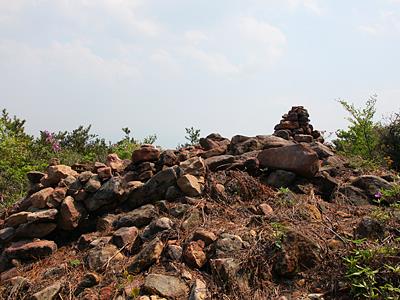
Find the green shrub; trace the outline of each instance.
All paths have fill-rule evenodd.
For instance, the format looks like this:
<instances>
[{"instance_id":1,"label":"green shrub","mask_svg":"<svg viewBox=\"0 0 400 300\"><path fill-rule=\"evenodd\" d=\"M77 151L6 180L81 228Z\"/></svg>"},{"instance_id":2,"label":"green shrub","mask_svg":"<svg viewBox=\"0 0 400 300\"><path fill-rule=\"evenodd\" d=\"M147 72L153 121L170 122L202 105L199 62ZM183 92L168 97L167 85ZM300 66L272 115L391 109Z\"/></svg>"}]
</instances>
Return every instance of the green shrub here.
<instances>
[{"instance_id":1,"label":"green shrub","mask_svg":"<svg viewBox=\"0 0 400 300\"><path fill-rule=\"evenodd\" d=\"M380 158L378 148L380 142L378 132L378 127L373 119L376 111L375 106L377 100L377 96L371 96L366 102L364 108L358 108L344 100L339 100L339 102L350 115L350 116L347 120L351 123L346 130L339 130L336 132L337 138L334 143L338 151L350 156L359 156L364 159L369 160L375 160Z\"/></svg>"},{"instance_id":2,"label":"green shrub","mask_svg":"<svg viewBox=\"0 0 400 300\"><path fill-rule=\"evenodd\" d=\"M400 113L395 113L389 117L387 124L381 125L379 129L380 139L380 149L384 156L384 158L388 167L391 167L398 171L400 170Z\"/></svg>"},{"instance_id":3,"label":"green shrub","mask_svg":"<svg viewBox=\"0 0 400 300\"><path fill-rule=\"evenodd\" d=\"M346 278L351 286L351 294L358 299L399 299L400 295L400 265L397 259L392 260L398 253L398 244L395 240L392 245L388 246L381 245L375 246L370 246L367 248L362 248L362 244L358 245L358 249L353 250L352 254L344 258L346 269Z\"/></svg>"}]
</instances>

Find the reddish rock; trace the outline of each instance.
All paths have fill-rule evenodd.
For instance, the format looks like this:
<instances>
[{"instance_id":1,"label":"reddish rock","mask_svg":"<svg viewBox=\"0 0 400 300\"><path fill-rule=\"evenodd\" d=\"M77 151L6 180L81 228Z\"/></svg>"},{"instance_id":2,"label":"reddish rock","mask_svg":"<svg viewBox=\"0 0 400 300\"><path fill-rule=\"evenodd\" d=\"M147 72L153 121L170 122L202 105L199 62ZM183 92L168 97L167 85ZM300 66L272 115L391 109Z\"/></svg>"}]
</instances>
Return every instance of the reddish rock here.
<instances>
[{"instance_id":1,"label":"reddish rock","mask_svg":"<svg viewBox=\"0 0 400 300\"><path fill-rule=\"evenodd\" d=\"M64 165L56 165L52 166L49 166L47 170L47 176L46 176L41 179L41 183L46 187L56 185L63 179L69 176L78 177L78 173L71 168L71 167Z\"/></svg>"},{"instance_id":2,"label":"reddish rock","mask_svg":"<svg viewBox=\"0 0 400 300\"><path fill-rule=\"evenodd\" d=\"M57 245L52 241L43 240L39 240L31 241L23 240L11 244L11 245L3 251L8 258L12 259L29 260L42 258L50 255L54 253L57 249Z\"/></svg>"},{"instance_id":3,"label":"reddish rock","mask_svg":"<svg viewBox=\"0 0 400 300\"><path fill-rule=\"evenodd\" d=\"M119 158L117 154L113 153L114 154L109 154L106 159L106 165L110 167L113 170L119 173L123 171L125 169L126 165L124 161ZM98 169L97 172L99 175L99 170L101 169Z\"/></svg>"},{"instance_id":4,"label":"reddish rock","mask_svg":"<svg viewBox=\"0 0 400 300\"><path fill-rule=\"evenodd\" d=\"M200 240L204 242L206 246L210 245L212 243L217 239L216 235L212 232L204 229L198 229L194 232L193 236L193 240L195 241Z\"/></svg>"},{"instance_id":5,"label":"reddish rock","mask_svg":"<svg viewBox=\"0 0 400 300\"><path fill-rule=\"evenodd\" d=\"M189 174L195 176L205 176L206 172L206 166L204 160L200 157L193 157L180 163L179 167L183 170L184 174Z\"/></svg>"},{"instance_id":6,"label":"reddish rock","mask_svg":"<svg viewBox=\"0 0 400 300\"><path fill-rule=\"evenodd\" d=\"M123 227L114 232L114 233L112 237L111 242L119 248L121 248L125 246L130 244L134 244L138 236L138 229L135 227Z\"/></svg>"},{"instance_id":7,"label":"reddish rock","mask_svg":"<svg viewBox=\"0 0 400 300\"><path fill-rule=\"evenodd\" d=\"M185 262L190 266L194 268L200 268L204 266L207 261L207 259L206 255L203 250L203 249L205 245L203 241L201 240L197 240L199 241L193 241L188 244L185 248L183 252L183 257Z\"/></svg>"},{"instance_id":8,"label":"reddish rock","mask_svg":"<svg viewBox=\"0 0 400 300\"><path fill-rule=\"evenodd\" d=\"M28 212L22 211L24 212L21 212L13 214L6 219L5 222L5 226L8 227L16 227L19 225L27 222L27 218L30 213Z\"/></svg>"},{"instance_id":9,"label":"reddish rock","mask_svg":"<svg viewBox=\"0 0 400 300\"><path fill-rule=\"evenodd\" d=\"M64 199L67 193L67 188L63 187L56 187L51 195L47 200L47 206L56 208L60 206L60 205Z\"/></svg>"},{"instance_id":10,"label":"reddish rock","mask_svg":"<svg viewBox=\"0 0 400 300\"><path fill-rule=\"evenodd\" d=\"M57 209L53 209L55 208L52 209L40 210L29 214L27 218L27 221L30 222L38 222L51 221L55 220L56 216L58 212Z\"/></svg>"},{"instance_id":11,"label":"reddish rock","mask_svg":"<svg viewBox=\"0 0 400 300\"><path fill-rule=\"evenodd\" d=\"M265 203L263 203L259 205L259 207L262 213L266 216L272 215L273 214L273 210L271 206Z\"/></svg>"},{"instance_id":12,"label":"reddish rock","mask_svg":"<svg viewBox=\"0 0 400 300\"><path fill-rule=\"evenodd\" d=\"M185 174L177 180L177 184L178 186L185 195L192 197L200 196L202 192L202 187L197 178L196 177L189 174Z\"/></svg>"},{"instance_id":13,"label":"reddish rock","mask_svg":"<svg viewBox=\"0 0 400 300\"><path fill-rule=\"evenodd\" d=\"M307 177L313 177L319 170L320 165L319 161L318 156L311 148L305 145L301 144L295 144L297 145L283 146L285 147L267 149L263 150L258 156L258 159L261 167L267 167L273 169L280 169L290 171L302 176Z\"/></svg>"},{"instance_id":14,"label":"reddish rock","mask_svg":"<svg viewBox=\"0 0 400 300\"><path fill-rule=\"evenodd\" d=\"M37 192L30 196L30 200L33 207L40 208L45 208L47 204L47 201L52 194L54 190L53 188L49 187L44 189L43 189L38 192Z\"/></svg>"},{"instance_id":15,"label":"reddish rock","mask_svg":"<svg viewBox=\"0 0 400 300\"><path fill-rule=\"evenodd\" d=\"M142 145L140 149L135 150L132 155L132 163L136 164L141 162L152 161L157 161L160 156L160 150L151 145Z\"/></svg>"},{"instance_id":16,"label":"reddish rock","mask_svg":"<svg viewBox=\"0 0 400 300\"><path fill-rule=\"evenodd\" d=\"M58 224L61 229L68 230L72 230L78 226L81 219L85 214L86 212L83 206L80 202L75 201L71 196L67 196L64 200L61 205L60 210L60 215L58 220Z\"/></svg>"},{"instance_id":17,"label":"reddish rock","mask_svg":"<svg viewBox=\"0 0 400 300\"><path fill-rule=\"evenodd\" d=\"M104 168L100 168L97 170L98 176L101 180L105 180L111 178L112 176L112 168L110 167L102 167Z\"/></svg>"}]
</instances>

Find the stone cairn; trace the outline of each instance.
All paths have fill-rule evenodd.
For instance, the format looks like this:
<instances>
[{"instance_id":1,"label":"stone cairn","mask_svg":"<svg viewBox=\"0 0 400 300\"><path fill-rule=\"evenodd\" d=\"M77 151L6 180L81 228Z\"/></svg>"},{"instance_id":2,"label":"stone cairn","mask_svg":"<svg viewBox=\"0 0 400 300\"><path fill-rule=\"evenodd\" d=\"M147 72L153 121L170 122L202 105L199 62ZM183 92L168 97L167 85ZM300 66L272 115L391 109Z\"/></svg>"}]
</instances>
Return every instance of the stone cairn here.
<instances>
[{"instance_id":1,"label":"stone cairn","mask_svg":"<svg viewBox=\"0 0 400 300\"><path fill-rule=\"evenodd\" d=\"M274 135L285 139L289 140L293 139L298 142L312 143L314 141L322 142L323 144L324 140L319 131L314 129L310 123L309 114L307 110L302 106L293 106L290 111L282 116L282 119L279 124L276 125L274 129L275 130Z\"/></svg>"}]
</instances>

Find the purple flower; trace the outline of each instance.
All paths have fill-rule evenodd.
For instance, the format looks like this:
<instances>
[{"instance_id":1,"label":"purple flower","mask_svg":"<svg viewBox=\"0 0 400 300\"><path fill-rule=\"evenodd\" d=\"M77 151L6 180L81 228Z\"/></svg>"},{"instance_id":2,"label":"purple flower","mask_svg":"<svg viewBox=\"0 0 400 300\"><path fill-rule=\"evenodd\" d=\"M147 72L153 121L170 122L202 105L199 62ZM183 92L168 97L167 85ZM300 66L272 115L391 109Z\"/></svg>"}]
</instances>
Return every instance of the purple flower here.
<instances>
[{"instance_id":1,"label":"purple flower","mask_svg":"<svg viewBox=\"0 0 400 300\"><path fill-rule=\"evenodd\" d=\"M382 198L382 193L379 191L374 195L376 199L378 199Z\"/></svg>"}]
</instances>

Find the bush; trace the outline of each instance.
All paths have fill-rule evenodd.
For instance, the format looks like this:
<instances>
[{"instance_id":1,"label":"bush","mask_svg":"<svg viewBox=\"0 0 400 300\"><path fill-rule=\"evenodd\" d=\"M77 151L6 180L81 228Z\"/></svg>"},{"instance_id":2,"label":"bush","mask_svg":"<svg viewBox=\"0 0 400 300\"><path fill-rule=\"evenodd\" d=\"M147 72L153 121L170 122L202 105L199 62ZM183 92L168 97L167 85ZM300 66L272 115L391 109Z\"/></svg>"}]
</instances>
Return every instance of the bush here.
<instances>
[{"instance_id":1,"label":"bush","mask_svg":"<svg viewBox=\"0 0 400 300\"><path fill-rule=\"evenodd\" d=\"M129 128L122 128L126 135L123 139L114 144L108 143L105 140L90 132L91 126L80 126L71 132L67 131L61 131L57 133L53 133L46 130L40 132L40 136L37 138L27 134L24 127L26 121L15 117L11 118L5 109L3 109L0 121L0 208L7 207L23 196L28 187L28 182L25 173L35 170L44 172L51 158L58 158L62 164L71 165L78 162L88 162L99 161L104 162L108 153L117 153L120 158L125 159L129 159L135 149L139 148L141 143L153 144L157 139L156 135L149 135L142 142L131 137Z\"/></svg>"},{"instance_id":2,"label":"bush","mask_svg":"<svg viewBox=\"0 0 400 300\"><path fill-rule=\"evenodd\" d=\"M383 154L388 167L391 167L398 171L400 170L400 114L395 112L389 119L387 124L381 126L379 131L380 135L381 145L380 150Z\"/></svg>"},{"instance_id":3,"label":"bush","mask_svg":"<svg viewBox=\"0 0 400 300\"><path fill-rule=\"evenodd\" d=\"M364 159L369 160L373 160L380 159L379 146L380 143L378 131L378 126L373 119L376 111L375 106L377 100L377 96L371 96L366 102L364 108L357 108L352 104L340 99L339 102L350 115L348 119L350 124L346 130L338 130L336 133L337 139L333 141L338 151L350 156L359 156Z\"/></svg>"}]
</instances>

